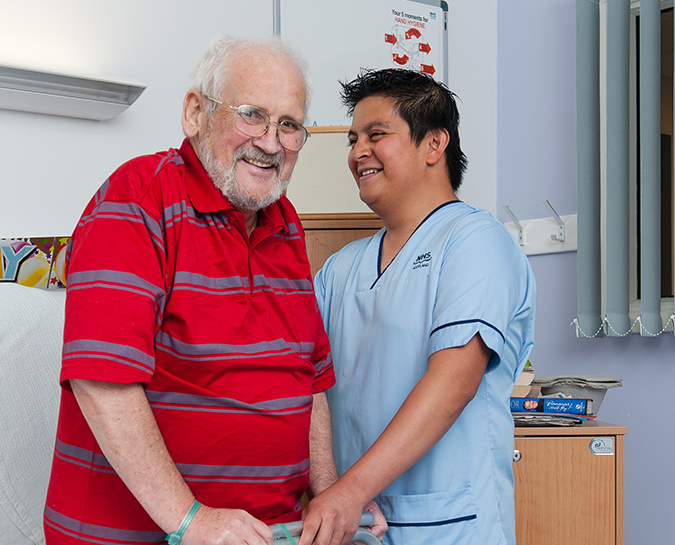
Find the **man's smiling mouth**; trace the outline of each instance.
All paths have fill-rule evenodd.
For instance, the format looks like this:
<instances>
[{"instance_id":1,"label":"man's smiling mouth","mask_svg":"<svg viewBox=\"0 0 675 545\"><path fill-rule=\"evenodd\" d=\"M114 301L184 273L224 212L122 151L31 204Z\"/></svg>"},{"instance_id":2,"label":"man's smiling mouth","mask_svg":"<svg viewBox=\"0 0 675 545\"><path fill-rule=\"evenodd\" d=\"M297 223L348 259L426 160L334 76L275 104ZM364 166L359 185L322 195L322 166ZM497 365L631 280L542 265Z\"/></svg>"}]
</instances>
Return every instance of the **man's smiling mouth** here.
<instances>
[{"instance_id":1,"label":"man's smiling mouth","mask_svg":"<svg viewBox=\"0 0 675 545\"><path fill-rule=\"evenodd\" d=\"M277 165L270 163L264 163L260 161L256 160L252 158L243 158L244 161L255 166L260 168L267 169L275 167Z\"/></svg>"}]
</instances>

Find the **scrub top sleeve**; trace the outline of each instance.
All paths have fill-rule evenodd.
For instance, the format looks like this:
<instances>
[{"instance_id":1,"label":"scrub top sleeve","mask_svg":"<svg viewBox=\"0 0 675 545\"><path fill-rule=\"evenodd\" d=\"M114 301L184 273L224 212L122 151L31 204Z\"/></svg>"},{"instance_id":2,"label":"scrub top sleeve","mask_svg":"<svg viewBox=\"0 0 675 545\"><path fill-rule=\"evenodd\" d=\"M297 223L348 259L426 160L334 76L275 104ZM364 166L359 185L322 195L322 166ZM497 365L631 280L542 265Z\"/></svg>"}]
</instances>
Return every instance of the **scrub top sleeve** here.
<instances>
[{"instance_id":1,"label":"scrub top sleeve","mask_svg":"<svg viewBox=\"0 0 675 545\"><path fill-rule=\"evenodd\" d=\"M495 355L490 362L490 368L499 363L504 348L509 323L518 310L526 296L528 276L526 258L511 236L494 218L486 213L469 215L460 221L446 243L444 258L440 266L438 288L434 306L428 356L442 349L464 346L478 333Z\"/></svg>"},{"instance_id":2,"label":"scrub top sleeve","mask_svg":"<svg viewBox=\"0 0 675 545\"><path fill-rule=\"evenodd\" d=\"M312 392L314 394L324 391L331 387L335 384L335 380L332 356L330 348L329 341L319 309L317 301L316 312L316 331L314 344L314 348L311 359L316 371Z\"/></svg>"},{"instance_id":3,"label":"scrub top sleeve","mask_svg":"<svg viewBox=\"0 0 675 545\"><path fill-rule=\"evenodd\" d=\"M325 278L325 267L319 270L315 276L314 281L314 286L315 294L317 301L318 305L322 315L323 315L323 306L325 298L326 291Z\"/></svg>"},{"instance_id":4,"label":"scrub top sleeve","mask_svg":"<svg viewBox=\"0 0 675 545\"><path fill-rule=\"evenodd\" d=\"M315 294L326 332L330 331L329 321L330 323L331 302L333 294L344 290L344 284L346 277L346 272L344 268L344 262L353 263L352 253L347 253L355 243L354 241L337 252L328 257L321 269L316 273L314 280L314 286ZM341 276L341 280L336 278Z\"/></svg>"}]
</instances>

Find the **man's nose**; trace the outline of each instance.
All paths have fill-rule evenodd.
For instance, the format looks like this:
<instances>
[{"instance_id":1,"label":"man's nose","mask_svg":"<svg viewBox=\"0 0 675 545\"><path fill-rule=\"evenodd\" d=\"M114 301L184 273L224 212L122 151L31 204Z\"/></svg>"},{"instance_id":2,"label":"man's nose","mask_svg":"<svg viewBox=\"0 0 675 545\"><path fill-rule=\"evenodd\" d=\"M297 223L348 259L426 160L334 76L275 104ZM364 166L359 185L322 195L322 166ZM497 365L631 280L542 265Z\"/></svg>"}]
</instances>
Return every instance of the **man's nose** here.
<instances>
[{"instance_id":1,"label":"man's nose","mask_svg":"<svg viewBox=\"0 0 675 545\"><path fill-rule=\"evenodd\" d=\"M278 126L275 122L271 122L266 132L262 136L255 138L255 145L267 153L272 154L277 153L283 149L278 139L277 132Z\"/></svg>"}]
</instances>

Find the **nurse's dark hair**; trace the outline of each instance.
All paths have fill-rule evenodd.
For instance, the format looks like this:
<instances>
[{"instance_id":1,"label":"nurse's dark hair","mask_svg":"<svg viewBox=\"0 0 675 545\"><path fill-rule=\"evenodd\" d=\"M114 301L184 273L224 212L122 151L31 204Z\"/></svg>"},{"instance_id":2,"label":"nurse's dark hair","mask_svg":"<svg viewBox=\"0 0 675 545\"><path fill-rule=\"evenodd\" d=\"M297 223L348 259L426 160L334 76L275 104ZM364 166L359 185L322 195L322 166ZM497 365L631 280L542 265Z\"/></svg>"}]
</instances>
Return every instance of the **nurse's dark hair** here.
<instances>
[{"instance_id":1,"label":"nurse's dark hair","mask_svg":"<svg viewBox=\"0 0 675 545\"><path fill-rule=\"evenodd\" d=\"M428 75L410 70L392 68L379 70L363 69L355 79L349 82L340 82L342 103L348 108L348 114L352 116L356 105L362 100L371 96L380 96L391 99L398 114L409 126L411 138L418 146L429 132L445 129L449 135L449 142L445 154L448 173L453 190L457 191L461 183L468 161L460 146L459 127L459 114L455 100L456 95L443 84Z\"/></svg>"}]
</instances>

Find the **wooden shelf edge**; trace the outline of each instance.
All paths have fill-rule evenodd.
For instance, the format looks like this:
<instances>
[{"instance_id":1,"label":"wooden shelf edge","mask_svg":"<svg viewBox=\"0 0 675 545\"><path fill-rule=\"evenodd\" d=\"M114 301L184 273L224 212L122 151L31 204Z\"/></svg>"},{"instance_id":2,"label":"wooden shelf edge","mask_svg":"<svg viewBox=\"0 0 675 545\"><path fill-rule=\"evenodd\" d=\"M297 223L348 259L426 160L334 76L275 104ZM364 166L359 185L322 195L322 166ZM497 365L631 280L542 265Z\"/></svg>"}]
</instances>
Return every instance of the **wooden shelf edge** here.
<instances>
[{"instance_id":1,"label":"wooden shelf edge","mask_svg":"<svg viewBox=\"0 0 675 545\"><path fill-rule=\"evenodd\" d=\"M599 435L627 435L627 428L624 426L620 426L600 421L590 420L578 425L565 427L553 426L516 426L513 434L517 437L556 436L569 436L584 435L588 436Z\"/></svg>"},{"instance_id":2,"label":"wooden shelf edge","mask_svg":"<svg viewBox=\"0 0 675 545\"><path fill-rule=\"evenodd\" d=\"M307 127L308 134L324 134L341 133L348 134L350 127L349 125L339 125L337 126L315 126Z\"/></svg>"},{"instance_id":3,"label":"wooden shelf edge","mask_svg":"<svg viewBox=\"0 0 675 545\"><path fill-rule=\"evenodd\" d=\"M302 225L305 230L312 229L379 229L383 227L383 222L376 214L372 213L314 213L310 214L299 214Z\"/></svg>"}]
</instances>

